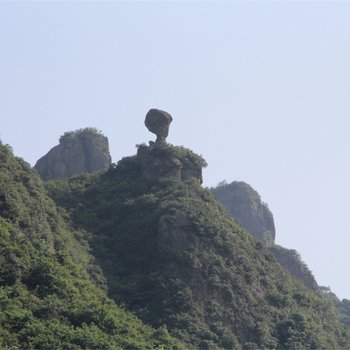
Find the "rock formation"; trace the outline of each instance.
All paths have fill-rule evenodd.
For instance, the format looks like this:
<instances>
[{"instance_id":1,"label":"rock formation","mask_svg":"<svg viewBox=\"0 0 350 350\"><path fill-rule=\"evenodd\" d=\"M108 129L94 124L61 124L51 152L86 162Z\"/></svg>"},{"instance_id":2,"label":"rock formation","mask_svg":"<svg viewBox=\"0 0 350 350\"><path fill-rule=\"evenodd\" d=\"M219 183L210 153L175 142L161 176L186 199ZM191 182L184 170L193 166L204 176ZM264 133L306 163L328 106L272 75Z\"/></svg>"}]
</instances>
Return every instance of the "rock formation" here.
<instances>
[{"instance_id":1,"label":"rock formation","mask_svg":"<svg viewBox=\"0 0 350 350\"><path fill-rule=\"evenodd\" d=\"M137 157L139 159L143 176L147 180L156 181L161 178L170 177L176 178L181 181L185 181L195 177L201 184L203 182L202 177L202 168L206 165L204 160L199 156L187 149L182 147L176 147L171 145L160 143L156 143L150 146L142 145L138 148Z\"/></svg>"},{"instance_id":2,"label":"rock formation","mask_svg":"<svg viewBox=\"0 0 350 350\"><path fill-rule=\"evenodd\" d=\"M145 120L145 124L148 130L156 134L157 138L156 142L150 142L150 147L143 144L138 146L137 157L140 163L143 176L146 180L156 181L161 178L172 177L184 181L195 178L202 184L202 168L206 166L205 160L190 150L183 147L177 147L166 143L166 137L168 136L169 126L172 121L171 115L164 111L156 109L151 109L147 114Z\"/></svg>"},{"instance_id":3,"label":"rock formation","mask_svg":"<svg viewBox=\"0 0 350 350\"><path fill-rule=\"evenodd\" d=\"M299 254L295 250L291 249L287 249L282 247L278 245L271 246L269 249L275 256L278 262L295 278L303 283L306 288L313 291L318 291L318 285L312 273L306 264L302 260Z\"/></svg>"},{"instance_id":4,"label":"rock formation","mask_svg":"<svg viewBox=\"0 0 350 350\"><path fill-rule=\"evenodd\" d=\"M147 114L145 120L145 124L148 130L153 133L157 135L157 136L156 142L166 142L166 139L168 135L170 123L172 122L172 118L170 114L164 111L157 109L151 109Z\"/></svg>"},{"instance_id":5,"label":"rock formation","mask_svg":"<svg viewBox=\"0 0 350 350\"><path fill-rule=\"evenodd\" d=\"M111 163L111 158L109 150L108 138L103 135L94 128L86 128L71 132L67 132L59 139L59 145L54 147L44 156L37 161L34 167L38 172L42 179L46 180L64 178L83 173L89 173L101 170L107 169Z\"/></svg>"},{"instance_id":6,"label":"rock formation","mask_svg":"<svg viewBox=\"0 0 350 350\"><path fill-rule=\"evenodd\" d=\"M266 204L262 202L259 194L249 185L243 182L233 182L230 184L223 184L211 190L217 198L228 210L232 217L238 219L242 226L252 234L253 236L267 245L274 243L275 239L275 228L273 216Z\"/></svg>"}]
</instances>

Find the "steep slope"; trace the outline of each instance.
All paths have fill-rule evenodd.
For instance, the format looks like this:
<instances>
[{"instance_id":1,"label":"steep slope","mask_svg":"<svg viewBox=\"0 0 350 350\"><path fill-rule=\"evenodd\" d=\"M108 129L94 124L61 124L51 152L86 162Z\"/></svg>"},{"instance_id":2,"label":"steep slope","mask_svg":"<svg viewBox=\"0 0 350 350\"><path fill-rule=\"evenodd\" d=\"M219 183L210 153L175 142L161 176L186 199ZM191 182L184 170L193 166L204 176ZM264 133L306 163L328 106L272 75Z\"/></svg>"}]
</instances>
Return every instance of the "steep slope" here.
<instances>
[{"instance_id":1,"label":"steep slope","mask_svg":"<svg viewBox=\"0 0 350 350\"><path fill-rule=\"evenodd\" d=\"M109 294L114 300L121 301L146 322L154 326L166 324L171 334L179 338L193 348L209 349L254 348L342 348L350 346L349 332L336 321L333 308L321 298L305 289L285 272L261 243L255 240L244 230L236 224L208 191L202 188L196 175L185 180L170 170L176 164L181 170L187 163L204 164L203 160L188 150L171 146L155 144L146 150L157 160L156 165L165 168L153 178L144 176L145 168L142 158L143 151L136 156L125 158L115 167L100 175L51 182L47 184L50 195L69 211L76 225L93 233L94 253L107 277Z\"/></svg>"},{"instance_id":2,"label":"steep slope","mask_svg":"<svg viewBox=\"0 0 350 350\"><path fill-rule=\"evenodd\" d=\"M86 128L70 132L66 132L59 140L59 144L53 148L44 156L38 160L34 167L38 172L42 179L47 180L60 178L64 178L83 173L89 173L101 170L106 170L111 163L111 157L109 151L109 147L108 138L104 136L95 128Z\"/></svg>"},{"instance_id":3,"label":"steep slope","mask_svg":"<svg viewBox=\"0 0 350 350\"><path fill-rule=\"evenodd\" d=\"M274 255L279 263L295 278L304 284L305 287L312 291L317 292L319 291L319 287L317 283L313 274L306 264L302 259L298 252L292 249L288 249L276 244L268 248Z\"/></svg>"},{"instance_id":4,"label":"steep slope","mask_svg":"<svg viewBox=\"0 0 350 350\"><path fill-rule=\"evenodd\" d=\"M279 263L295 278L303 283L305 287L315 292L318 292L318 285L312 273L296 251L291 249L287 249L275 244L275 238L276 234L273 215L266 203L263 203L258 192L245 182L239 182L235 181L231 183L222 182L216 187L210 189L214 195L224 206L228 211L231 216L239 221L241 225L257 239L266 245L273 254Z\"/></svg>"},{"instance_id":5,"label":"steep slope","mask_svg":"<svg viewBox=\"0 0 350 350\"><path fill-rule=\"evenodd\" d=\"M324 298L331 303L335 308L337 312L338 318L343 324L349 327L350 327L350 300L346 299L341 300L333 293L329 287L320 287L320 291L321 291Z\"/></svg>"},{"instance_id":6,"label":"steep slope","mask_svg":"<svg viewBox=\"0 0 350 350\"><path fill-rule=\"evenodd\" d=\"M118 307L112 300L108 298L104 289L104 278L88 252L88 247L84 232L71 230L53 202L47 197L42 183L35 172L23 160L14 157L9 147L0 144L0 348L41 349L132 349L181 348L181 344L170 337L165 328L156 330L144 325L139 319Z\"/></svg>"},{"instance_id":7,"label":"steep slope","mask_svg":"<svg viewBox=\"0 0 350 350\"><path fill-rule=\"evenodd\" d=\"M227 209L232 217L238 219L242 226L246 229L257 239L267 245L271 244L275 242L275 228L273 216L267 205L261 201L260 195L251 186L244 182L239 182L235 181L229 184L224 182L213 188L211 190L214 195Z\"/></svg>"}]
</instances>

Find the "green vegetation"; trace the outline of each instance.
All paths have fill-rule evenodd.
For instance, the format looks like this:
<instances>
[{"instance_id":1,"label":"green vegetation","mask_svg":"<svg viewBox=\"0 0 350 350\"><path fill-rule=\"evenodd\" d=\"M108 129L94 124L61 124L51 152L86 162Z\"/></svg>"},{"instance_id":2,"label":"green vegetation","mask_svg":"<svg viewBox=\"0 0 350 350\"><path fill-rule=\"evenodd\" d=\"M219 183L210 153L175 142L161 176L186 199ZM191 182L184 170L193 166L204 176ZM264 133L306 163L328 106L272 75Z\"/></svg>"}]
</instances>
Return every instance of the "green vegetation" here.
<instances>
[{"instance_id":1,"label":"green vegetation","mask_svg":"<svg viewBox=\"0 0 350 350\"><path fill-rule=\"evenodd\" d=\"M274 255L279 263L296 279L303 283L306 288L315 292L318 292L319 288L317 283L311 271L305 263L301 258L300 254L296 251L292 249L287 249L281 246L274 244L269 247L269 249Z\"/></svg>"},{"instance_id":2,"label":"green vegetation","mask_svg":"<svg viewBox=\"0 0 350 350\"><path fill-rule=\"evenodd\" d=\"M324 299L304 288L282 269L262 243L255 240L229 217L224 208L218 204L210 192L203 189L196 180L183 182L170 178L163 178L158 181L145 181L138 157L127 157L99 177L81 177L83 185L76 179L48 183L48 190L51 196L68 211L76 227L91 232L91 243L94 255L106 276L109 295L114 300L121 303L147 323L155 327L165 325L171 334L193 348L209 349L254 348L313 349L350 348L350 335L348 330L337 322L334 311ZM168 160L165 152L176 153L178 162L185 162L180 149L171 147L169 151L163 149L159 159Z\"/></svg>"},{"instance_id":3,"label":"green vegetation","mask_svg":"<svg viewBox=\"0 0 350 350\"><path fill-rule=\"evenodd\" d=\"M197 166L202 168L208 166L205 160L202 156L198 155L189 149L182 146L174 146L170 144L164 143L154 143L150 148L145 144L140 144L135 146L140 150L149 150L156 157L157 157L165 163L172 162L178 165L180 164L185 167L189 165L193 167L193 166Z\"/></svg>"},{"instance_id":4,"label":"green vegetation","mask_svg":"<svg viewBox=\"0 0 350 350\"><path fill-rule=\"evenodd\" d=\"M66 222L67 216L62 209L58 210L52 200L47 197L42 183L35 172L22 160L14 157L9 147L0 144L0 348L45 349L160 349L183 348L181 344L170 336L164 326L157 330L143 324L137 317L122 309L106 295L104 277L89 252L88 235L82 231L70 229Z\"/></svg>"},{"instance_id":5,"label":"green vegetation","mask_svg":"<svg viewBox=\"0 0 350 350\"><path fill-rule=\"evenodd\" d=\"M92 127L88 127L80 129L74 131L66 132L59 138L59 143L68 145L74 143L81 143L81 144L85 150L86 154L91 154L97 151L102 154L106 154L109 158L109 152L108 139L103 135L101 131L96 128ZM92 143L94 144L94 148L90 148Z\"/></svg>"},{"instance_id":6,"label":"green vegetation","mask_svg":"<svg viewBox=\"0 0 350 350\"><path fill-rule=\"evenodd\" d=\"M94 127L86 127L88 128L83 128L73 131L65 132L59 139L59 143L63 143L78 139L82 139L86 137L90 138L92 136L99 135L104 137L101 131Z\"/></svg>"},{"instance_id":7,"label":"green vegetation","mask_svg":"<svg viewBox=\"0 0 350 350\"><path fill-rule=\"evenodd\" d=\"M232 218L237 219L248 232L255 238L262 242L275 257L280 265L284 268L296 279L303 283L305 287L314 292L318 292L318 285L312 273L295 250L284 248L274 243L275 237L275 231L273 215L269 209L267 204L262 202L260 195L249 185L243 182L236 182L229 183L223 181L214 188L209 189L214 195L224 206L228 211Z\"/></svg>"},{"instance_id":8,"label":"green vegetation","mask_svg":"<svg viewBox=\"0 0 350 350\"><path fill-rule=\"evenodd\" d=\"M337 316L341 323L342 323L348 327L350 327L350 300L346 299L341 300L333 293L329 287L320 287L320 291L321 291L323 297L335 308Z\"/></svg>"},{"instance_id":9,"label":"green vegetation","mask_svg":"<svg viewBox=\"0 0 350 350\"><path fill-rule=\"evenodd\" d=\"M211 191L224 206L232 217L239 220L243 227L247 229L253 236L261 241L274 256L280 265L287 271L298 281L302 283L306 288L323 297L330 305L339 321L345 325L350 327L350 301L345 299L341 301L328 289L323 287L319 287L311 271L301 258L298 252L292 249L287 249L281 246L274 244L274 230L273 217L267 205L261 201L260 195L250 186L243 182L235 182L229 183L226 181L222 181L214 188L210 188Z\"/></svg>"},{"instance_id":10,"label":"green vegetation","mask_svg":"<svg viewBox=\"0 0 350 350\"><path fill-rule=\"evenodd\" d=\"M14 157L9 147L0 145L0 348L49 349L171 349L179 348L224 349L282 348L287 349L350 348L350 335L348 330L336 320L336 311L329 300L305 289L278 265L273 256L262 243L255 240L231 218L210 192L202 188L195 179L182 182L178 178L166 177L146 180L143 176L143 164L138 156L125 158L105 172L46 182L45 187L35 172L22 160ZM204 165L202 159L188 150L171 146L150 148L159 164L176 161L179 165Z\"/></svg>"}]
</instances>

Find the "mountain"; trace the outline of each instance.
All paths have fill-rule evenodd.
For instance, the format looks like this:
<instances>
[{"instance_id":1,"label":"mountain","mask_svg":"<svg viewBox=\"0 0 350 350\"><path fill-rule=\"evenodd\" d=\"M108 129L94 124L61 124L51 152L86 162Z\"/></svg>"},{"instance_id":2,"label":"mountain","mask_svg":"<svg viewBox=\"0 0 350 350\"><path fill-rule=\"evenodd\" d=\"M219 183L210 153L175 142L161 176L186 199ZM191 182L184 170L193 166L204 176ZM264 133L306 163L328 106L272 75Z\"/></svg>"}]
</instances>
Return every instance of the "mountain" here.
<instances>
[{"instance_id":1,"label":"mountain","mask_svg":"<svg viewBox=\"0 0 350 350\"><path fill-rule=\"evenodd\" d=\"M164 142L156 142L149 145L140 145L136 156L124 158L104 173L46 182L46 189L58 205L66 209L76 229L84 230L92 233L90 241L94 257L106 277L109 296L116 302L124 305L144 322L154 327L165 325L171 335L185 343L188 348L202 349L307 348L350 348L350 332L336 320L334 307L320 296L308 290L281 267L265 246L234 221L209 191L201 186L201 167L205 165L204 159L185 148L169 145Z\"/></svg>"},{"instance_id":2,"label":"mountain","mask_svg":"<svg viewBox=\"0 0 350 350\"><path fill-rule=\"evenodd\" d=\"M86 128L70 132L66 132L59 140L59 144L53 148L44 156L37 161L34 167L38 172L42 179L47 180L60 178L64 178L83 173L89 173L101 170L106 170L111 163L111 157L109 151L109 146L108 139L95 128Z\"/></svg>"},{"instance_id":3,"label":"mountain","mask_svg":"<svg viewBox=\"0 0 350 350\"><path fill-rule=\"evenodd\" d=\"M42 182L35 171L22 159L14 157L10 147L0 143L0 349L143 349L184 348L181 343L172 338L164 327L155 329L146 325L136 317L119 306L107 296L105 279L99 267L90 253L88 232L70 228L68 215L48 197Z\"/></svg>"},{"instance_id":4,"label":"mountain","mask_svg":"<svg viewBox=\"0 0 350 350\"><path fill-rule=\"evenodd\" d=\"M319 287L312 273L306 264L302 260L300 256L295 250L285 248L276 244L275 243L276 232L273 215L267 204L262 202L261 198L257 191L253 189L250 185L244 182L239 182L235 181L231 183L223 181L216 187L210 189L214 195L224 206L232 217L238 220L241 225L257 239L263 243L273 254L279 263L295 278L303 283L305 287L315 292L319 291Z\"/></svg>"}]
</instances>

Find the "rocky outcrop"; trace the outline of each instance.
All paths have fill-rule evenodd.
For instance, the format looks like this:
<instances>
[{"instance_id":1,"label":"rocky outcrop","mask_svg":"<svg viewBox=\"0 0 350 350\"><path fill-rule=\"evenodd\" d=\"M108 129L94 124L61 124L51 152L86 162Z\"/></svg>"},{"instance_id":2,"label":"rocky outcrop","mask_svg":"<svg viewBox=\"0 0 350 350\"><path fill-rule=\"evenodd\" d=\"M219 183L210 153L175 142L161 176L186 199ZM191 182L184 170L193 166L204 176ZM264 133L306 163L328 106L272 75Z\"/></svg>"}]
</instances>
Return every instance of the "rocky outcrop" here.
<instances>
[{"instance_id":1,"label":"rocky outcrop","mask_svg":"<svg viewBox=\"0 0 350 350\"><path fill-rule=\"evenodd\" d=\"M229 184L225 183L219 184L216 188L210 189L217 198L226 208L232 217L238 220L244 228L248 231L257 239L264 243L275 257L279 264L295 278L305 285L305 287L315 292L318 290L318 285L312 273L296 251L291 249L287 249L275 244L275 228L273 216L267 205L261 201L260 195L249 185L243 182L233 182Z\"/></svg>"},{"instance_id":2,"label":"rocky outcrop","mask_svg":"<svg viewBox=\"0 0 350 350\"><path fill-rule=\"evenodd\" d=\"M275 256L278 262L295 278L304 284L304 286L313 291L318 291L318 285L312 273L306 264L302 260L300 256L297 251L291 249L287 249L282 247L278 245L271 246L269 249Z\"/></svg>"},{"instance_id":3,"label":"rocky outcrop","mask_svg":"<svg viewBox=\"0 0 350 350\"><path fill-rule=\"evenodd\" d=\"M94 128L86 128L72 132L68 132L60 137L59 144L53 148L44 156L38 160L34 167L40 175L42 179L47 180L70 177L71 176L83 173L91 173L100 170L104 170L108 168L111 163L111 158L109 150L108 138L103 135Z\"/></svg>"},{"instance_id":4,"label":"rocky outcrop","mask_svg":"<svg viewBox=\"0 0 350 350\"><path fill-rule=\"evenodd\" d=\"M229 184L225 183L222 184L213 189L212 192L217 198L228 210L232 217L236 218L246 230L247 230L256 238L267 245L271 245L275 240L275 228L273 216L267 205L261 201L260 195L249 185L244 182L236 182L236 181Z\"/></svg>"},{"instance_id":5,"label":"rocky outcrop","mask_svg":"<svg viewBox=\"0 0 350 350\"><path fill-rule=\"evenodd\" d=\"M181 147L177 147L164 143L155 143L148 146L144 145L140 145L137 153L137 157L141 166L142 175L146 179L144 180L157 181L162 178L170 177L175 178L181 181L185 181L193 178L197 179L202 184L202 167L206 166L205 160L188 149Z\"/></svg>"},{"instance_id":6,"label":"rocky outcrop","mask_svg":"<svg viewBox=\"0 0 350 350\"><path fill-rule=\"evenodd\" d=\"M147 114L145 120L145 124L148 130L157 135L156 143L151 141L149 146L142 144L138 146L137 158L141 167L142 174L145 180L156 181L162 178L170 177L175 178L181 181L185 181L195 177L202 184L202 168L206 166L206 162L202 157L197 155L190 150L183 147L178 147L167 144L166 140L169 130L169 126L172 121L171 115L164 111L157 109L151 109Z\"/></svg>"},{"instance_id":7,"label":"rocky outcrop","mask_svg":"<svg viewBox=\"0 0 350 350\"><path fill-rule=\"evenodd\" d=\"M148 130L153 133L157 135L156 143L157 142L166 142L166 139L168 135L170 123L172 122L172 118L170 114L164 111L157 109L151 109L147 114L145 120L145 124Z\"/></svg>"}]
</instances>

